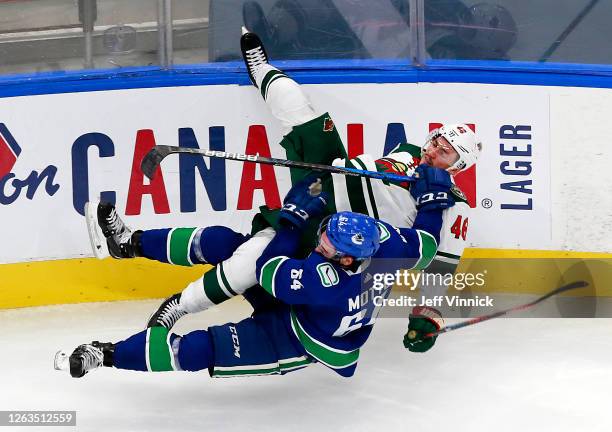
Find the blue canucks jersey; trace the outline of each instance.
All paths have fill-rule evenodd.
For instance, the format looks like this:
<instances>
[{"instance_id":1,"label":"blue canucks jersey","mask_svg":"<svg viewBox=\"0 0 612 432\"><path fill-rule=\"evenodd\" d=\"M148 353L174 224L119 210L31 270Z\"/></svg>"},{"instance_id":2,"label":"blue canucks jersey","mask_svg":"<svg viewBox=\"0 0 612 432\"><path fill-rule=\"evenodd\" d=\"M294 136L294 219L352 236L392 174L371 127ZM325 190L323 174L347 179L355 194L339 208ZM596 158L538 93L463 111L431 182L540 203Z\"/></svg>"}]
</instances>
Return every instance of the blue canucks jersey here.
<instances>
[{"instance_id":1,"label":"blue canucks jersey","mask_svg":"<svg viewBox=\"0 0 612 432\"><path fill-rule=\"evenodd\" d=\"M305 259L292 259L300 234L288 228L279 229L276 236L257 262L257 274L259 283L268 293L289 306L286 310L286 325L299 341L310 356L344 376L353 376L359 356L359 350L368 339L378 314L381 302L374 301L374 297L385 298L390 294L391 286L376 291L368 285L368 270L372 260L389 259L402 259L402 268L425 268L436 254L439 232L442 220L441 212L433 212L426 223L421 225L427 229L397 228L378 220L380 235L380 247L374 256L356 268L348 269L314 251Z\"/></svg>"}]
</instances>

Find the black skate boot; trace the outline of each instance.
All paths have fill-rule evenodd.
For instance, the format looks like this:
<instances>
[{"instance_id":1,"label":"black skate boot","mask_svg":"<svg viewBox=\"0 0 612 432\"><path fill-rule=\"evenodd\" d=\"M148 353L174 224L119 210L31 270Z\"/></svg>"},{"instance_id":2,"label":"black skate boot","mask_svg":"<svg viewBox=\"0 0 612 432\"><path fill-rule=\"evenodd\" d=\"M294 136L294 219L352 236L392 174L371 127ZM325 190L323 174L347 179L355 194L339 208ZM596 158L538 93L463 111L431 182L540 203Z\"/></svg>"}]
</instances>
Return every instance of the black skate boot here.
<instances>
[{"instance_id":1,"label":"black skate boot","mask_svg":"<svg viewBox=\"0 0 612 432\"><path fill-rule=\"evenodd\" d=\"M77 378L82 377L90 371L103 366L112 366L112 357L114 350L114 344L110 343L102 343L95 341L90 344L85 344L78 346L70 356L69 359L69 370L72 377Z\"/></svg>"},{"instance_id":2,"label":"black skate boot","mask_svg":"<svg viewBox=\"0 0 612 432\"><path fill-rule=\"evenodd\" d=\"M255 70L261 65L269 63L269 59L262 42L256 33L247 32L242 35L241 40L241 48L242 54L248 73L250 80L255 87L258 88L255 78Z\"/></svg>"},{"instance_id":3,"label":"black skate boot","mask_svg":"<svg viewBox=\"0 0 612 432\"><path fill-rule=\"evenodd\" d=\"M114 205L106 202L99 202L97 209L97 216L98 224L102 232L105 237L110 255L115 258L133 258L141 255L140 238L142 231L137 231L133 232L130 228L126 226L117 213Z\"/></svg>"},{"instance_id":4,"label":"black skate boot","mask_svg":"<svg viewBox=\"0 0 612 432\"><path fill-rule=\"evenodd\" d=\"M166 299L153 314L150 318L147 324L147 327L163 326L167 329L171 329L180 318L188 313L180 305L181 292Z\"/></svg>"},{"instance_id":5,"label":"black skate boot","mask_svg":"<svg viewBox=\"0 0 612 432\"><path fill-rule=\"evenodd\" d=\"M99 349L103 352L103 366L107 367L111 367L114 365L113 361L113 357L115 348L115 344L110 342L104 343L97 341L93 341L91 345Z\"/></svg>"}]
</instances>

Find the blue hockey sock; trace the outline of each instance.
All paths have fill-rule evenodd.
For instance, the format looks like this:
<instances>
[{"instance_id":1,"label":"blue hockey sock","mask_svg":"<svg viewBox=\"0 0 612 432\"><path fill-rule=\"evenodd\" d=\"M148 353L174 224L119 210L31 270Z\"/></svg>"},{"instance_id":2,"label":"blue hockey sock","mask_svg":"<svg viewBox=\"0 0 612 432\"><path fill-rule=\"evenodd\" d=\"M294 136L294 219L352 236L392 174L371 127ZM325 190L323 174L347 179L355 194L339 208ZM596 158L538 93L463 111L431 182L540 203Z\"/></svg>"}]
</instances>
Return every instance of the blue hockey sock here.
<instances>
[{"instance_id":1,"label":"blue hockey sock","mask_svg":"<svg viewBox=\"0 0 612 432\"><path fill-rule=\"evenodd\" d=\"M214 365L214 353L212 339L208 331L204 330L197 330L180 337L180 341L178 351L178 361L182 370L191 371L195 371L207 369Z\"/></svg>"},{"instance_id":2,"label":"blue hockey sock","mask_svg":"<svg viewBox=\"0 0 612 432\"><path fill-rule=\"evenodd\" d=\"M213 226L205 228L171 228L149 230L143 231L140 239L142 252L145 257L162 262L187 266L204 263L217 264L229 258L238 247L250 237L221 226Z\"/></svg>"},{"instance_id":3,"label":"blue hockey sock","mask_svg":"<svg viewBox=\"0 0 612 432\"><path fill-rule=\"evenodd\" d=\"M211 338L208 331L202 330L195 331L182 336L170 333L163 327L152 327L115 344L115 348L113 356L113 364L116 368L139 371L149 371L156 372L178 370L196 371L206 369L214 364L214 353Z\"/></svg>"}]
</instances>

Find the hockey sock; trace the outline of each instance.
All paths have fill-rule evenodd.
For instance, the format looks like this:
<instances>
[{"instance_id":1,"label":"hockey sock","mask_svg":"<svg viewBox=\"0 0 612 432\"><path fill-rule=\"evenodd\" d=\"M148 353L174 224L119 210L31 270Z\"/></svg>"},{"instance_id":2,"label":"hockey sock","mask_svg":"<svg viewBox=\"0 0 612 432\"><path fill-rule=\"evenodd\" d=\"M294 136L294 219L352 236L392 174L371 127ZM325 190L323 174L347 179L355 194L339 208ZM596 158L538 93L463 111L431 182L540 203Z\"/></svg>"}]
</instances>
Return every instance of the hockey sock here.
<instances>
[{"instance_id":1,"label":"hockey sock","mask_svg":"<svg viewBox=\"0 0 612 432\"><path fill-rule=\"evenodd\" d=\"M211 338L208 332L204 330L194 331L182 336L170 333L163 327L152 327L116 344L113 359L113 366L120 369L155 372L184 370L191 371L206 369L214 363L214 352Z\"/></svg>"},{"instance_id":2,"label":"hockey sock","mask_svg":"<svg viewBox=\"0 0 612 432\"><path fill-rule=\"evenodd\" d=\"M222 264L220 264L209 270L199 279L191 283L182 291L180 303L181 308L190 313L199 312L205 310L214 305L221 303L241 293L233 290L228 282Z\"/></svg>"},{"instance_id":3,"label":"hockey sock","mask_svg":"<svg viewBox=\"0 0 612 432\"><path fill-rule=\"evenodd\" d=\"M247 241L249 237L222 226L215 226L204 228L183 228L147 230L143 232L140 239L142 252L145 257L167 263L186 266L205 263L216 264L230 257L241 244Z\"/></svg>"},{"instance_id":4,"label":"hockey sock","mask_svg":"<svg viewBox=\"0 0 612 432\"><path fill-rule=\"evenodd\" d=\"M271 112L281 123L285 132L289 131L294 127L305 123L317 117L317 115L299 85L281 71L268 64L265 64L258 68L255 77L262 96L270 108Z\"/></svg>"},{"instance_id":5,"label":"hockey sock","mask_svg":"<svg viewBox=\"0 0 612 432\"><path fill-rule=\"evenodd\" d=\"M274 72L274 75L281 75L285 76L282 71L278 69L267 63L264 63L257 67L253 70L253 75L258 88L261 89L262 87L261 86L264 79L269 72ZM265 91L261 90L262 94L265 100L264 92Z\"/></svg>"},{"instance_id":6,"label":"hockey sock","mask_svg":"<svg viewBox=\"0 0 612 432\"><path fill-rule=\"evenodd\" d=\"M214 352L212 339L208 331L204 330L197 330L180 337L180 342L178 348L178 362L182 370L189 371L195 371L207 369L214 365Z\"/></svg>"}]
</instances>

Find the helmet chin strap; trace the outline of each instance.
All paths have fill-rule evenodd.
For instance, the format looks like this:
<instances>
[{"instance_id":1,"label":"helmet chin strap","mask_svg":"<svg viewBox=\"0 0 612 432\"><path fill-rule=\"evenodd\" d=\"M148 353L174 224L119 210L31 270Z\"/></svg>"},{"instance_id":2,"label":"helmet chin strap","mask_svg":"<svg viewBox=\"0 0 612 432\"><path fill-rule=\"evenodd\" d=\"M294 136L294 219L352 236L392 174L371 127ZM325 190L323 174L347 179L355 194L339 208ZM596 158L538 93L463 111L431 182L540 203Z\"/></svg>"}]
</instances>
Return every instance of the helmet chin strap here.
<instances>
[{"instance_id":1,"label":"helmet chin strap","mask_svg":"<svg viewBox=\"0 0 612 432\"><path fill-rule=\"evenodd\" d=\"M451 165L446 169L451 175L454 175L462 171L462 169L456 166L459 162L461 159L461 158L458 154L457 156L457 160Z\"/></svg>"}]
</instances>

